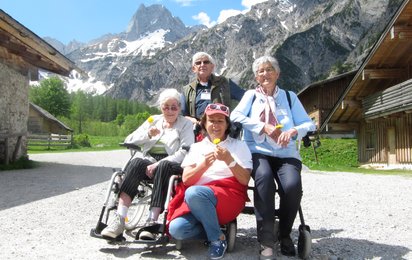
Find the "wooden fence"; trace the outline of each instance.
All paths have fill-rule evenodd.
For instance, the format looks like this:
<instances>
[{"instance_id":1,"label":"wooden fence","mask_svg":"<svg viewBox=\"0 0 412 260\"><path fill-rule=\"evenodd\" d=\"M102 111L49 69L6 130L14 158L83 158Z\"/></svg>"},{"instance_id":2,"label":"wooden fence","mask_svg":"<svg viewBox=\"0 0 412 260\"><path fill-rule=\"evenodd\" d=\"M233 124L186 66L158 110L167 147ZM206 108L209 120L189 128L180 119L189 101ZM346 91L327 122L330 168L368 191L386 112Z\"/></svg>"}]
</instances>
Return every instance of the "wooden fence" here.
<instances>
[{"instance_id":1,"label":"wooden fence","mask_svg":"<svg viewBox=\"0 0 412 260\"><path fill-rule=\"evenodd\" d=\"M48 148L49 150L51 147L60 146L65 146L67 147L72 145L73 143L73 135L48 134L30 134L28 137L28 146L44 146Z\"/></svg>"}]
</instances>

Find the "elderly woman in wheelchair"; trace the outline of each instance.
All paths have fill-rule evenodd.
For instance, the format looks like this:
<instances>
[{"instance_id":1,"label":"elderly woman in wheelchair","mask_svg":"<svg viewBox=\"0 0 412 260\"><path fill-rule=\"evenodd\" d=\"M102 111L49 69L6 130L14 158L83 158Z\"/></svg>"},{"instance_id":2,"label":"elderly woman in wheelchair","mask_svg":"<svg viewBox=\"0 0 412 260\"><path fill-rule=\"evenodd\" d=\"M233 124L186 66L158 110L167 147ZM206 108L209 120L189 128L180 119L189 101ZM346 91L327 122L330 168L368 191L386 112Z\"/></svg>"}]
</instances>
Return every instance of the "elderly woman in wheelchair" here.
<instances>
[{"instance_id":1,"label":"elderly woman in wheelchair","mask_svg":"<svg viewBox=\"0 0 412 260\"><path fill-rule=\"evenodd\" d=\"M180 93L175 89L166 89L159 95L159 103L162 114L151 117L151 119L145 122L125 139L125 144L131 144L142 147L142 157L136 157L129 161L125 168L125 176L120 187L119 193L117 210L105 228L101 232L102 238L114 239L122 235L125 228L125 219L130 206L133 200L139 191L138 188L141 183L148 180L153 181L149 216L146 221L146 225L150 225L155 224L158 219L159 215L164 209L166 197L165 191L167 190L169 179L171 175L177 175L181 174L183 170L180 165L187 152L188 148L194 141L193 125L191 121L180 115L181 101ZM140 233L140 239L154 239L149 232Z\"/></svg>"},{"instance_id":2,"label":"elderly woman in wheelchair","mask_svg":"<svg viewBox=\"0 0 412 260\"><path fill-rule=\"evenodd\" d=\"M222 258L227 248L226 236L221 229L221 225L231 222L243 211L247 197L247 189L252 167L252 156L247 146L243 141L229 137L230 126L229 115L229 108L221 104L208 104L201 120L202 129L206 131L206 137L200 142L193 144L182 163L183 170L182 181L177 185L175 195L169 204L169 211L167 216L169 225L169 232L171 236L178 240L205 238L209 241L209 258L214 259Z\"/></svg>"}]
</instances>

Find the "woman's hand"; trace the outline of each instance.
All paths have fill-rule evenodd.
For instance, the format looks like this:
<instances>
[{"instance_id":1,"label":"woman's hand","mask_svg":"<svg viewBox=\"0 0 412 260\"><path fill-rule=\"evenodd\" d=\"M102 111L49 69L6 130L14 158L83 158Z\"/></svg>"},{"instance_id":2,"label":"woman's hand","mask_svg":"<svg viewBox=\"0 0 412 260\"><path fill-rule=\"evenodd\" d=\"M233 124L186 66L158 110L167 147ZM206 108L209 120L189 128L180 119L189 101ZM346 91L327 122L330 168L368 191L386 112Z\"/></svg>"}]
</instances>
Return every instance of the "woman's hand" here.
<instances>
[{"instance_id":1,"label":"woman's hand","mask_svg":"<svg viewBox=\"0 0 412 260\"><path fill-rule=\"evenodd\" d=\"M160 134L160 130L158 129L154 126L150 128L149 127L148 136L151 138L159 134Z\"/></svg>"},{"instance_id":2,"label":"woman's hand","mask_svg":"<svg viewBox=\"0 0 412 260\"><path fill-rule=\"evenodd\" d=\"M157 162L152 164L151 164L147 166L146 170L146 174L149 178L153 178L155 170L159 162Z\"/></svg>"},{"instance_id":3,"label":"woman's hand","mask_svg":"<svg viewBox=\"0 0 412 260\"><path fill-rule=\"evenodd\" d=\"M282 132L281 133L278 137L277 144L284 148L285 146L286 148L290 141L293 136L297 135L298 132L297 131L295 128L293 128L286 131Z\"/></svg>"},{"instance_id":4,"label":"woman's hand","mask_svg":"<svg viewBox=\"0 0 412 260\"><path fill-rule=\"evenodd\" d=\"M217 144L215 151L214 150L214 155L217 160L220 160L226 162L228 164L229 164L234 160L229 151L225 148L218 145Z\"/></svg>"},{"instance_id":5,"label":"woman's hand","mask_svg":"<svg viewBox=\"0 0 412 260\"><path fill-rule=\"evenodd\" d=\"M276 126L269 124L265 124L264 129L263 127L263 132L273 139L276 142L278 142L278 138L281 134L282 133L281 129L276 127Z\"/></svg>"},{"instance_id":6,"label":"woman's hand","mask_svg":"<svg viewBox=\"0 0 412 260\"><path fill-rule=\"evenodd\" d=\"M196 183L204 173L213 163L216 159L214 154L212 151L211 153L205 154L204 158L200 163L191 165L184 168L182 178L184 185L189 186L190 186Z\"/></svg>"},{"instance_id":7,"label":"woman's hand","mask_svg":"<svg viewBox=\"0 0 412 260\"><path fill-rule=\"evenodd\" d=\"M212 151L211 153L205 154L205 158L204 159L200 164L201 165L203 164L204 167L208 168L213 164L216 159L215 155Z\"/></svg>"}]
</instances>

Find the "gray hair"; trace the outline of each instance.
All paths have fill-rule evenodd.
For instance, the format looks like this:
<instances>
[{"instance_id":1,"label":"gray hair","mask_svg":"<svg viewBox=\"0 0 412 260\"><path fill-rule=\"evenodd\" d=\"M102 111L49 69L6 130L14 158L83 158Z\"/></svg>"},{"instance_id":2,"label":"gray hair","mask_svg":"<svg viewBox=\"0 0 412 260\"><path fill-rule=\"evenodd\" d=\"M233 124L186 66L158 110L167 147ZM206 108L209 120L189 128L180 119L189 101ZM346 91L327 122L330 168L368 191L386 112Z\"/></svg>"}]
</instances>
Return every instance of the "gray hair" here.
<instances>
[{"instance_id":1,"label":"gray hair","mask_svg":"<svg viewBox=\"0 0 412 260\"><path fill-rule=\"evenodd\" d=\"M206 57L212 64L216 65L215 61L212 56L205 52L198 52L194 54L192 58L192 66L194 66L196 61L201 58Z\"/></svg>"},{"instance_id":2,"label":"gray hair","mask_svg":"<svg viewBox=\"0 0 412 260\"><path fill-rule=\"evenodd\" d=\"M178 103L179 107L181 103L181 95L176 89L172 88L167 88L169 89L164 89L160 94L158 99L158 103L160 107L170 99L175 99Z\"/></svg>"},{"instance_id":3,"label":"gray hair","mask_svg":"<svg viewBox=\"0 0 412 260\"><path fill-rule=\"evenodd\" d=\"M276 58L269 56L263 56L259 58L258 58L253 62L252 69L255 76L257 76L257 73L258 69L262 64L266 63L270 63L277 73L280 73L280 69L279 64Z\"/></svg>"}]
</instances>

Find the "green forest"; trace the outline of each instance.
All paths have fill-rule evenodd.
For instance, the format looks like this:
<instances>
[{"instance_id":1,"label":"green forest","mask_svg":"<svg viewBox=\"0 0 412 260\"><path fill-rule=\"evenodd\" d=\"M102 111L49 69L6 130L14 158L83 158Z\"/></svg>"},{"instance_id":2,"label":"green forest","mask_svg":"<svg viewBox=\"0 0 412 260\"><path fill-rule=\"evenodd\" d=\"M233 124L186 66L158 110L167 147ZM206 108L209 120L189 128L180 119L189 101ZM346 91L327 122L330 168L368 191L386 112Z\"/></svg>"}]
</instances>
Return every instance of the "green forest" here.
<instances>
[{"instance_id":1,"label":"green forest","mask_svg":"<svg viewBox=\"0 0 412 260\"><path fill-rule=\"evenodd\" d=\"M31 86L29 93L29 101L41 107L46 110L61 121L74 130L74 135L85 134L95 136L126 136L139 126L152 114L160 114L158 108L149 106L138 102L124 99L115 99L106 96L90 94L80 90L75 92L69 93L63 81L57 77L51 77L40 82L39 86Z\"/></svg>"}]
</instances>

